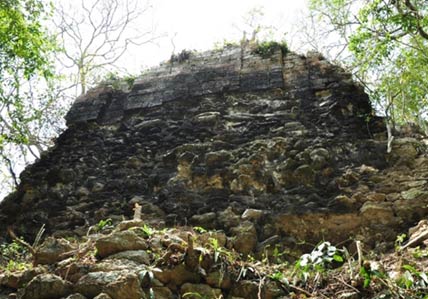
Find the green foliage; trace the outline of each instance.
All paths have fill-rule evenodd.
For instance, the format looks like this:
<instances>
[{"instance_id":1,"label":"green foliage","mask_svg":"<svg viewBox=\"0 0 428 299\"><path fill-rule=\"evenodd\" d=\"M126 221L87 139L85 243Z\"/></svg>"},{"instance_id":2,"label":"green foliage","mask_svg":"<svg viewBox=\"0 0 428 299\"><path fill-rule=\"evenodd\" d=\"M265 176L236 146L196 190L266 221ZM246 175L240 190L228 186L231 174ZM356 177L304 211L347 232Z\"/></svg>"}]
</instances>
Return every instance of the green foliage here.
<instances>
[{"instance_id":1,"label":"green foliage","mask_svg":"<svg viewBox=\"0 0 428 299\"><path fill-rule=\"evenodd\" d=\"M417 247L416 247L412 253L412 256L417 259L427 258L428 256L428 249L424 249L423 251L419 246Z\"/></svg>"},{"instance_id":2,"label":"green foliage","mask_svg":"<svg viewBox=\"0 0 428 299\"><path fill-rule=\"evenodd\" d=\"M101 80L102 84L109 86L116 90L122 90L131 89L136 79L136 76L131 75L121 76L116 72L110 72L105 75L104 79Z\"/></svg>"},{"instance_id":3,"label":"green foliage","mask_svg":"<svg viewBox=\"0 0 428 299\"><path fill-rule=\"evenodd\" d=\"M233 256L231 252L224 248L220 246L220 245L217 239L215 238L209 238L210 246L214 253L214 262L216 262L216 263L220 261L221 257L223 257L230 261L234 260L233 259Z\"/></svg>"},{"instance_id":4,"label":"green foliage","mask_svg":"<svg viewBox=\"0 0 428 299\"><path fill-rule=\"evenodd\" d=\"M428 110L428 86L426 79L428 72L428 6L426 1L390 1L376 0L372 1L356 0L347 1L341 0L310 0L310 8L322 19L326 21L347 44L352 56L349 65L358 78L364 82L373 102L388 116L391 123L411 122L424 126Z\"/></svg>"},{"instance_id":5,"label":"green foliage","mask_svg":"<svg viewBox=\"0 0 428 299\"><path fill-rule=\"evenodd\" d=\"M289 282L288 280L283 273L284 272L278 271L270 275L268 275L269 278L275 281L279 282L284 285L287 286L289 286Z\"/></svg>"},{"instance_id":6,"label":"green foliage","mask_svg":"<svg viewBox=\"0 0 428 299\"><path fill-rule=\"evenodd\" d=\"M5 270L10 272L23 270L31 268L31 263L29 263L29 254L28 250L19 243L14 241L10 243L5 243L0 245L0 270Z\"/></svg>"},{"instance_id":7,"label":"green foliage","mask_svg":"<svg viewBox=\"0 0 428 299\"><path fill-rule=\"evenodd\" d=\"M360 275L363 279L363 287L365 288L369 287L374 278L384 278L385 276L384 274L377 269L371 269L370 266L362 266L360 269L359 273Z\"/></svg>"},{"instance_id":8,"label":"green foliage","mask_svg":"<svg viewBox=\"0 0 428 299\"><path fill-rule=\"evenodd\" d=\"M267 58L271 56L275 51L280 50L284 55L288 53L289 51L287 44L285 41L278 42L276 41L261 41L263 42L259 42L254 50L254 52L264 58Z\"/></svg>"},{"instance_id":9,"label":"green foliage","mask_svg":"<svg viewBox=\"0 0 428 299\"><path fill-rule=\"evenodd\" d=\"M395 242L395 248L398 252L399 251L401 247L405 240L406 240L407 236L406 234L401 234L397 236Z\"/></svg>"},{"instance_id":10,"label":"green foliage","mask_svg":"<svg viewBox=\"0 0 428 299\"><path fill-rule=\"evenodd\" d=\"M37 0L4 0L0 2L0 78L4 79L6 73L10 75L18 71L22 71L22 75L27 79L39 72L46 76L51 75L48 67L49 63L49 55L47 55L52 49L51 39L50 39L41 23L42 19L46 16L46 12L47 8L43 1Z\"/></svg>"},{"instance_id":11,"label":"green foliage","mask_svg":"<svg viewBox=\"0 0 428 299\"><path fill-rule=\"evenodd\" d=\"M426 295L426 290L428 287L428 277L427 273L419 271L414 267L410 265L405 265L402 267L405 271L401 277L397 281L397 285L405 289L417 291L417 295L423 296ZM425 297L419 297L422 298L427 298Z\"/></svg>"},{"instance_id":12,"label":"green foliage","mask_svg":"<svg viewBox=\"0 0 428 299\"><path fill-rule=\"evenodd\" d=\"M194 226L196 227L193 227L193 230L196 232L201 233L199 234L207 233L207 230L202 227L198 226Z\"/></svg>"},{"instance_id":13,"label":"green foliage","mask_svg":"<svg viewBox=\"0 0 428 299\"><path fill-rule=\"evenodd\" d=\"M156 231L152 230L154 229L152 228L146 224L144 224L142 228L142 230L147 237L151 237L154 233Z\"/></svg>"},{"instance_id":14,"label":"green foliage","mask_svg":"<svg viewBox=\"0 0 428 299\"><path fill-rule=\"evenodd\" d=\"M323 242L316 247L315 247L311 253L302 255L296 263L295 268L295 272L305 281L308 279L311 272L323 272L334 267L335 266L343 264L344 260L343 256L344 254L344 250L339 249L334 246L329 242Z\"/></svg>"},{"instance_id":15,"label":"green foliage","mask_svg":"<svg viewBox=\"0 0 428 299\"><path fill-rule=\"evenodd\" d=\"M0 100L2 116L0 122L1 129L0 150L5 143L25 144L31 142L27 124L39 118L41 111L36 110L37 106L28 107L25 102L30 93L24 88L25 82L38 76L47 79L53 76L50 66L50 54L55 48L53 42L42 25L42 19L47 16L47 8L43 1L35 0L5 0L0 2Z\"/></svg>"},{"instance_id":16,"label":"green foliage","mask_svg":"<svg viewBox=\"0 0 428 299\"><path fill-rule=\"evenodd\" d=\"M109 219L101 220L99 221L96 226L97 231L102 231L108 228L112 228L113 227L113 223L111 218L107 218Z\"/></svg>"},{"instance_id":17,"label":"green foliage","mask_svg":"<svg viewBox=\"0 0 428 299\"><path fill-rule=\"evenodd\" d=\"M9 260L9 261L4 269L8 272L17 272L29 269L31 269L31 263L23 261L21 261Z\"/></svg>"}]
</instances>

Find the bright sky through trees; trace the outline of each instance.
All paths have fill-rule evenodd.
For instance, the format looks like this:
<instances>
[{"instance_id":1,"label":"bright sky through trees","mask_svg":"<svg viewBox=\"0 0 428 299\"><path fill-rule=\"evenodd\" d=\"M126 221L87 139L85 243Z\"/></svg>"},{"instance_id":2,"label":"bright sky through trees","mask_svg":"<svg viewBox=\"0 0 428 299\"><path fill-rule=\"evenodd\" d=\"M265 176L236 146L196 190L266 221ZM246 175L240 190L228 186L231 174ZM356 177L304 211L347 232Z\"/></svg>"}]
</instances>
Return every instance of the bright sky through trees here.
<instances>
[{"instance_id":1,"label":"bright sky through trees","mask_svg":"<svg viewBox=\"0 0 428 299\"><path fill-rule=\"evenodd\" d=\"M220 42L224 40L240 40L242 36L243 17L252 9L261 8L264 14L261 20L262 25L272 26L277 38L284 38L283 33L287 33L286 40L292 43L293 36L292 27L302 12L306 10L307 0L219 0L215 1L199 0L185 0L181 1L171 0L157 0L152 2L153 10L151 14L151 20L145 19L141 20L143 26L153 25L159 34L165 33L169 36L158 41L158 45L151 46L133 50L123 61L130 72L140 72L143 66L151 66L156 65L161 61L169 58L173 50L174 43L176 53L184 49L204 50L212 48L216 42ZM154 22L150 25L146 22Z\"/></svg>"}]
</instances>

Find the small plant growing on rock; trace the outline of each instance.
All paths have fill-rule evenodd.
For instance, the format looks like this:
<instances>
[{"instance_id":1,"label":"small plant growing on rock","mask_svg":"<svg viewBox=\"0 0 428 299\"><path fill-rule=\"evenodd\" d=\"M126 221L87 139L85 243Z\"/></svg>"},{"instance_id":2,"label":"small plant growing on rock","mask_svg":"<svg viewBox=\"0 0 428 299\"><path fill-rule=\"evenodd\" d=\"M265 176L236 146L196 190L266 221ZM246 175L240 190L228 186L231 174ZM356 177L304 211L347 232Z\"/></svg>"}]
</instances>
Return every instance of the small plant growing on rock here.
<instances>
[{"instance_id":1,"label":"small plant growing on rock","mask_svg":"<svg viewBox=\"0 0 428 299\"><path fill-rule=\"evenodd\" d=\"M309 277L310 273L314 271L319 273L320 272L324 272L326 269L333 268L334 263L341 265L344 261L343 254L344 250L339 249L331 244L330 242L323 242L317 246L311 253L302 255L295 265L295 270L301 277L305 282Z\"/></svg>"},{"instance_id":2,"label":"small plant growing on rock","mask_svg":"<svg viewBox=\"0 0 428 299\"><path fill-rule=\"evenodd\" d=\"M141 228L142 231L145 236L145 237L150 238L155 232L155 230L153 228L146 224L144 224Z\"/></svg>"},{"instance_id":3,"label":"small plant growing on rock","mask_svg":"<svg viewBox=\"0 0 428 299\"><path fill-rule=\"evenodd\" d=\"M209 232L204 228L199 226L195 226L194 228L193 226L193 230L196 232L201 234Z\"/></svg>"},{"instance_id":4,"label":"small plant growing on rock","mask_svg":"<svg viewBox=\"0 0 428 299\"><path fill-rule=\"evenodd\" d=\"M111 86L113 89L118 90L123 90L130 89L133 85L136 79L137 78L133 75L120 76L117 72L110 72L101 80L101 84L103 84L107 86Z\"/></svg>"},{"instance_id":5,"label":"small plant growing on rock","mask_svg":"<svg viewBox=\"0 0 428 299\"><path fill-rule=\"evenodd\" d=\"M401 287L407 289L412 289L418 291L424 292L428 287L428 278L427 273L418 271L416 268L410 265L404 265L403 268L405 271L402 276L398 279L397 284Z\"/></svg>"},{"instance_id":6,"label":"small plant growing on rock","mask_svg":"<svg viewBox=\"0 0 428 299\"><path fill-rule=\"evenodd\" d=\"M289 282L288 280L282 272L278 271L268 276L269 278L273 280L281 283L285 285L285 286L289 286Z\"/></svg>"},{"instance_id":7,"label":"small plant growing on rock","mask_svg":"<svg viewBox=\"0 0 428 299\"><path fill-rule=\"evenodd\" d=\"M289 51L287 43L284 41L279 42L275 41L265 41L258 43L256 47L253 52L259 55L263 58L267 58L271 56L276 50L280 49L283 55L284 55L288 53Z\"/></svg>"},{"instance_id":8,"label":"small plant growing on rock","mask_svg":"<svg viewBox=\"0 0 428 299\"><path fill-rule=\"evenodd\" d=\"M8 244L0 244L0 270L5 270L11 272L23 270L27 269L32 266L28 262L28 255L29 253L27 248L23 246L15 240Z\"/></svg>"},{"instance_id":9,"label":"small plant growing on rock","mask_svg":"<svg viewBox=\"0 0 428 299\"><path fill-rule=\"evenodd\" d=\"M99 232L104 230L107 229L113 228L113 224L112 219L108 218L109 219L101 220L96 224L96 230Z\"/></svg>"}]
</instances>

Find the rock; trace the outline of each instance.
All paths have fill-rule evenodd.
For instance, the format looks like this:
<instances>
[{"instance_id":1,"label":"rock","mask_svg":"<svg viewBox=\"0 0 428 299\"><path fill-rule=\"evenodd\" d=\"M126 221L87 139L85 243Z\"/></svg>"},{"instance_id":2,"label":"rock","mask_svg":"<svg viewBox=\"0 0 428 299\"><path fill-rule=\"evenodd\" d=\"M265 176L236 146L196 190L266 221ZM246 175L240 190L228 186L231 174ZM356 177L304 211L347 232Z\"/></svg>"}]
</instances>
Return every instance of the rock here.
<instances>
[{"instance_id":1,"label":"rock","mask_svg":"<svg viewBox=\"0 0 428 299\"><path fill-rule=\"evenodd\" d=\"M296 181L300 184L301 184L305 186L312 186L314 183L315 177L315 173L313 169L308 165L301 165L295 170L293 175L294 175Z\"/></svg>"},{"instance_id":2,"label":"rock","mask_svg":"<svg viewBox=\"0 0 428 299\"><path fill-rule=\"evenodd\" d=\"M247 255L252 252L255 248L257 244L257 232L254 224L248 221L244 221L238 226L231 229L231 233L235 238L233 241L233 248L237 251L245 255Z\"/></svg>"},{"instance_id":3,"label":"rock","mask_svg":"<svg viewBox=\"0 0 428 299\"><path fill-rule=\"evenodd\" d=\"M32 269L25 270L20 272L7 272L0 274L0 286L3 286L8 288L17 289L23 287L23 286L28 284L28 282L38 275L46 273L46 269L40 266L39 266Z\"/></svg>"},{"instance_id":4,"label":"rock","mask_svg":"<svg viewBox=\"0 0 428 299\"><path fill-rule=\"evenodd\" d=\"M391 157L393 162L397 162L400 161L405 162L409 162L413 163L418 154L418 152L417 147L420 146L418 141L416 139L412 138L395 138L392 144L392 148Z\"/></svg>"},{"instance_id":5,"label":"rock","mask_svg":"<svg viewBox=\"0 0 428 299\"><path fill-rule=\"evenodd\" d=\"M152 289L154 294L154 298L159 299L174 299L175 297L171 290L169 288L165 287L153 287Z\"/></svg>"},{"instance_id":6,"label":"rock","mask_svg":"<svg viewBox=\"0 0 428 299\"><path fill-rule=\"evenodd\" d=\"M217 167L215 168L221 167L228 161L232 159L233 157L232 153L229 153L231 152L224 150L220 150L222 151L206 153L205 158L207 166L212 167Z\"/></svg>"},{"instance_id":7,"label":"rock","mask_svg":"<svg viewBox=\"0 0 428 299\"><path fill-rule=\"evenodd\" d=\"M418 221L428 215L428 199L425 199L421 198L414 200L407 200L401 199L394 201L393 206L395 212L398 217L404 222L413 222Z\"/></svg>"},{"instance_id":8,"label":"rock","mask_svg":"<svg viewBox=\"0 0 428 299\"><path fill-rule=\"evenodd\" d=\"M144 239L140 237L133 231L124 231L114 232L110 235L103 237L99 238L95 243L95 247L97 251L97 257L103 258L118 252L132 250L144 250L148 248L147 243Z\"/></svg>"},{"instance_id":9,"label":"rock","mask_svg":"<svg viewBox=\"0 0 428 299\"><path fill-rule=\"evenodd\" d=\"M205 229L212 229L216 227L216 217L217 219L216 213L212 212L207 213L199 215L193 215L190 220L192 224L196 225L194 226L199 226Z\"/></svg>"},{"instance_id":10,"label":"rock","mask_svg":"<svg viewBox=\"0 0 428 299\"><path fill-rule=\"evenodd\" d=\"M286 295L286 294L280 284L274 281L266 281L262 289L261 295L262 293L262 298L269 299L275 299L280 297Z\"/></svg>"},{"instance_id":11,"label":"rock","mask_svg":"<svg viewBox=\"0 0 428 299\"><path fill-rule=\"evenodd\" d=\"M92 298L103 292L106 287L109 283L117 280L120 276L121 272L117 271L110 272L95 272L89 273L80 278L74 286L74 290L86 296L87 297Z\"/></svg>"},{"instance_id":12,"label":"rock","mask_svg":"<svg viewBox=\"0 0 428 299\"><path fill-rule=\"evenodd\" d=\"M371 193L367 195L367 200L370 201L377 202L381 202L386 200L386 194L382 193Z\"/></svg>"},{"instance_id":13,"label":"rock","mask_svg":"<svg viewBox=\"0 0 428 299\"><path fill-rule=\"evenodd\" d=\"M225 290L229 290L232 286L232 281L230 275L225 272L218 271L214 272L210 272L205 278L207 284L212 287L221 289Z\"/></svg>"},{"instance_id":14,"label":"rock","mask_svg":"<svg viewBox=\"0 0 428 299\"><path fill-rule=\"evenodd\" d=\"M120 222L116 227L115 230L120 231L124 231L134 227L143 227L145 223L143 220L138 219L134 219L132 220L128 220Z\"/></svg>"},{"instance_id":15,"label":"rock","mask_svg":"<svg viewBox=\"0 0 428 299\"><path fill-rule=\"evenodd\" d=\"M100 293L100 294L93 298L94 299L112 299L108 294L104 293Z\"/></svg>"},{"instance_id":16,"label":"rock","mask_svg":"<svg viewBox=\"0 0 428 299\"><path fill-rule=\"evenodd\" d=\"M124 251L108 256L107 260L118 259L124 259L136 262L136 263L141 264L149 265L150 263L150 257L148 253L144 250L131 250L127 251Z\"/></svg>"},{"instance_id":17,"label":"rock","mask_svg":"<svg viewBox=\"0 0 428 299\"><path fill-rule=\"evenodd\" d=\"M405 246L402 247L402 249L409 247L414 247L419 246L424 243L425 247L428 245L428 220L421 220L418 224L418 225L409 229L409 239Z\"/></svg>"},{"instance_id":18,"label":"rock","mask_svg":"<svg viewBox=\"0 0 428 299\"><path fill-rule=\"evenodd\" d=\"M63 239L57 239L52 237L48 237L41 246L37 248L35 256L35 260L37 264L53 264L59 261L64 258L61 255L74 249L75 249L67 240Z\"/></svg>"},{"instance_id":19,"label":"rock","mask_svg":"<svg viewBox=\"0 0 428 299\"><path fill-rule=\"evenodd\" d=\"M73 294L72 294L65 298L68 299L87 299L86 297L81 294L77 293Z\"/></svg>"},{"instance_id":20,"label":"rock","mask_svg":"<svg viewBox=\"0 0 428 299\"><path fill-rule=\"evenodd\" d=\"M234 213L232 207L228 207L227 209L223 211L218 213L218 221L223 227L228 228L235 226L237 226L240 222L240 217Z\"/></svg>"},{"instance_id":21,"label":"rock","mask_svg":"<svg viewBox=\"0 0 428 299\"><path fill-rule=\"evenodd\" d=\"M221 297L222 293L220 289L215 289L210 287L210 286L203 284L196 284L186 283L181 286L181 290L180 292L183 297L191 299L198 299L202 298L211 299L217 299Z\"/></svg>"},{"instance_id":22,"label":"rock","mask_svg":"<svg viewBox=\"0 0 428 299\"><path fill-rule=\"evenodd\" d=\"M388 225L396 224L397 220L394 215L391 203L381 202L372 202L368 201L361 207L360 211L361 215L366 221L376 223L380 223Z\"/></svg>"},{"instance_id":23,"label":"rock","mask_svg":"<svg viewBox=\"0 0 428 299\"><path fill-rule=\"evenodd\" d=\"M70 294L72 289L72 285L58 276L50 274L40 274L32 279L24 289L22 294L21 299L55 299L66 296Z\"/></svg>"},{"instance_id":24,"label":"rock","mask_svg":"<svg viewBox=\"0 0 428 299\"><path fill-rule=\"evenodd\" d=\"M264 214L265 213L261 210L253 209L246 209L242 215L241 217L243 220L256 221L260 219Z\"/></svg>"},{"instance_id":25,"label":"rock","mask_svg":"<svg viewBox=\"0 0 428 299\"><path fill-rule=\"evenodd\" d=\"M412 188L401 192L401 196L406 200L413 200L421 197L428 198L428 192L421 188Z\"/></svg>"},{"instance_id":26,"label":"rock","mask_svg":"<svg viewBox=\"0 0 428 299\"><path fill-rule=\"evenodd\" d=\"M110 255L108 258L104 259L101 261L86 267L88 271L86 272L104 272L123 271L129 269L133 269L137 270L138 269L143 268L142 264L126 259L110 259Z\"/></svg>"},{"instance_id":27,"label":"rock","mask_svg":"<svg viewBox=\"0 0 428 299\"><path fill-rule=\"evenodd\" d=\"M312 163L310 164L312 165L314 169L320 169L327 165L329 159L330 153L324 148L319 148L312 150L309 155Z\"/></svg>"},{"instance_id":28,"label":"rock","mask_svg":"<svg viewBox=\"0 0 428 299\"><path fill-rule=\"evenodd\" d=\"M344 206L349 208L353 207L356 203L357 202L355 198L354 197L350 198L348 196L344 195L339 195L335 197L334 201L340 204L340 205L344 205Z\"/></svg>"},{"instance_id":29,"label":"rock","mask_svg":"<svg viewBox=\"0 0 428 299\"><path fill-rule=\"evenodd\" d=\"M185 282L194 283L198 283L202 280L199 274L188 270L184 264L180 264L171 269L166 269L162 271L157 271L153 272L155 278L162 282L162 283L171 285L175 287L180 286Z\"/></svg>"},{"instance_id":30,"label":"rock","mask_svg":"<svg viewBox=\"0 0 428 299\"><path fill-rule=\"evenodd\" d=\"M247 299L258 299L259 286L257 282L246 280L248 281L240 281L236 283L231 292L232 296L241 297Z\"/></svg>"},{"instance_id":31,"label":"rock","mask_svg":"<svg viewBox=\"0 0 428 299\"><path fill-rule=\"evenodd\" d=\"M129 157L125 165L126 165L126 167L135 169L139 169L143 166L143 162L137 157L133 156L135 157Z\"/></svg>"},{"instance_id":32,"label":"rock","mask_svg":"<svg viewBox=\"0 0 428 299\"><path fill-rule=\"evenodd\" d=\"M124 298L131 299L140 299L144 296L142 291L138 277L135 273L123 273L118 279L113 282L109 283L106 287L105 292L110 295L111 299L120 299Z\"/></svg>"},{"instance_id":33,"label":"rock","mask_svg":"<svg viewBox=\"0 0 428 299\"><path fill-rule=\"evenodd\" d=\"M100 183L101 182L98 182L94 183L91 189L91 192L99 192L103 190L104 188L104 184Z\"/></svg>"},{"instance_id":34,"label":"rock","mask_svg":"<svg viewBox=\"0 0 428 299\"><path fill-rule=\"evenodd\" d=\"M76 195L80 197L84 197L89 195L90 193L90 191L85 187L79 187L76 192Z\"/></svg>"},{"instance_id":35,"label":"rock","mask_svg":"<svg viewBox=\"0 0 428 299\"><path fill-rule=\"evenodd\" d=\"M143 295L139 280L138 275L127 270L122 271L102 272L95 272L89 273L78 280L74 287L75 291L84 295L87 297L92 298L103 292L109 295L113 299L120 299L124 298L131 299L140 299Z\"/></svg>"}]
</instances>

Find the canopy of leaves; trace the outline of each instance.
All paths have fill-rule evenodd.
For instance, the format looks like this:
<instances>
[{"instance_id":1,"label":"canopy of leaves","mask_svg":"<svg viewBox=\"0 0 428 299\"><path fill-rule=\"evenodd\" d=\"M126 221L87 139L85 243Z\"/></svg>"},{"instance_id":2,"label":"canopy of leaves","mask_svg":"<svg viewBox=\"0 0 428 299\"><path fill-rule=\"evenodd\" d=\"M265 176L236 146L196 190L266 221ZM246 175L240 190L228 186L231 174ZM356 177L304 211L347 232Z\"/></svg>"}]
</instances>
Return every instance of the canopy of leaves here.
<instances>
[{"instance_id":1,"label":"canopy of leaves","mask_svg":"<svg viewBox=\"0 0 428 299\"><path fill-rule=\"evenodd\" d=\"M43 72L44 76L49 74L47 68L48 62L46 53L51 49L51 45L42 25L41 20L45 15L46 7L40 0L2 0L0 3L0 76L13 73L17 71L22 71L24 76L28 79L37 72Z\"/></svg>"},{"instance_id":2,"label":"canopy of leaves","mask_svg":"<svg viewBox=\"0 0 428 299\"><path fill-rule=\"evenodd\" d=\"M48 15L50 8L41 0L0 0L0 162L8 164L8 168L12 168L13 153L18 154L10 147L25 147L29 149L31 145L39 147L38 136L42 129L39 124L49 106L53 100L46 95L46 90L49 85L49 79L53 77L50 62L51 53L54 48L53 40L47 33L42 23Z\"/></svg>"},{"instance_id":3,"label":"canopy of leaves","mask_svg":"<svg viewBox=\"0 0 428 299\"><path fill-rule=\"evenodd\" d=\"M346 41L353 56L353 66L354 70L362 80L372 86L372 98L377 104L382 106L385 112L393 122L400 122L409 121L421 124L427 116L428 86L426 79L428 63L428 0L311 0L311 8L323 19L328 21L333 27Z\"/></svg>"},{"instance_id":4,"label":"canopy of leaves","mask_svg":"<svg viewBox=\"0 0 428 299\"><path fill-rule=\"evenodd\" d=\"M41 23L47 9L41 1L37 0L2 0L0 3L0 114L1 118L0 123L0 149L4 141L18 143L26 143L28 138L24 124L39 116L34 111L28 115L26 109L24 84L33 78L40 75L47 78L52 75L49 69L48 53L52 50L53 44L46 33ZM29 92L28 86L26 91Z\"/></svg>"}]
</instances>

